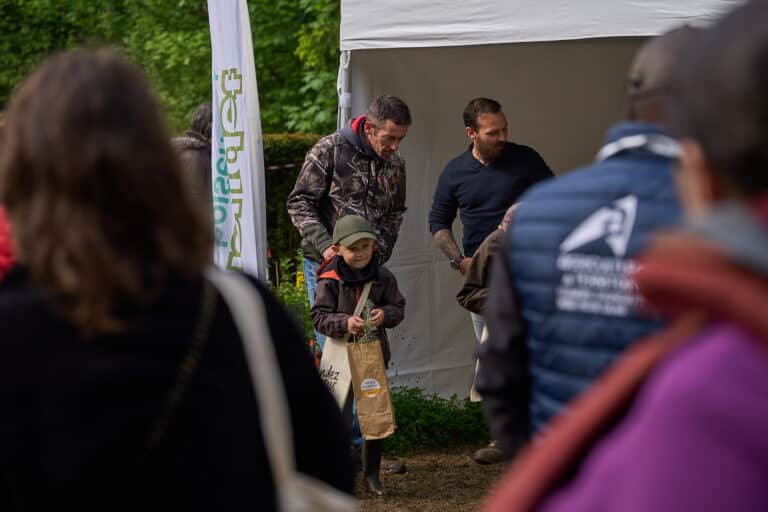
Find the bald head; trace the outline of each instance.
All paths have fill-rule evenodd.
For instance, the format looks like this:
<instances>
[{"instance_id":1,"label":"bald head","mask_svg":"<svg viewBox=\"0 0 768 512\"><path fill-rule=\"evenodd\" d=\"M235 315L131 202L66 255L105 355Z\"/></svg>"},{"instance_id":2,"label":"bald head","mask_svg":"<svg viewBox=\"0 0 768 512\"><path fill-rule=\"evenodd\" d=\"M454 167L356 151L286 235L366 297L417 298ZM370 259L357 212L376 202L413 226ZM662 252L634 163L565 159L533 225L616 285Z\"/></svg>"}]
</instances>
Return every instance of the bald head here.
<instances>
[{"instance_id":1,"label":"bald head","mask_svg":"<svg viewBox=\"0 0 768 512\"><path fill-rule=\"evenodd\" d=\"M665 99L674 71L684 50L703 30L687 26L683 26L651 39L642 46L637 53L630 68L627 80L627 91L629 107L628 112L628 119L661 124L666 124Z\"/></svg>"}]
</instances>

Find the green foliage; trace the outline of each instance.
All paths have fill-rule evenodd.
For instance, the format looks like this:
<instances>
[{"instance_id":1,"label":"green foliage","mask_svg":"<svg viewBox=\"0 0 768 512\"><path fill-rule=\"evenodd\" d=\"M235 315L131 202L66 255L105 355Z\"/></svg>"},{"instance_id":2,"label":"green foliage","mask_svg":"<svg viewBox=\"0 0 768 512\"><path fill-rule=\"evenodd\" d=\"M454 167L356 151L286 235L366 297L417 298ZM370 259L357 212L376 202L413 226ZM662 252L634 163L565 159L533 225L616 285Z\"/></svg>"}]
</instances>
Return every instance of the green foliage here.
<instances>
[{"instance_id":1,"label":"green foliage","mask_svg":"<svg viewBox=\"0 0 768 512\"><path fill-rule=\"evenodd\" d=\"M363 333L360 335L353 335L352 341L358 343L367 343L379 340L380 338L378 327L374 326L371 320L372 312L375 307L371 299L367 299L360 316L364 320Z\"/></svg>"},{"instance_id":2,"label":"green foliage","mask_svg":"<svg viewBox=\"0 0 768 512\"><path fill-rule=\"evenodd\" d=\"M145 69L167 111L170 129L177 134L188 127L191 113L197 104L211 99L211 53L206 0L0 0L0 110L7 101L14 87L51 52L87 44L110 45L120 48L135 62ZM338 44L339 0L279 0L249 0L248 5L251 22L263 128L266 133L296 130L326 132L334 129L336 112L335 75Z\"/></svg>"},{"instance_id":3,"label":"green foliage","mask_svg":"<svg viewBox=\"0 0 768 512\"><path fill-rule=\"evenodd\" d=\"M285 133L281 134L263 134L264 158L266 164L271 165L297 163L302 163L308 151L321 137L321 135L310 133Z\"/></svg>"},{"instance_id":4,"label":"green foliage","mask_svg":"<svg viewBox=\"0 0 768 512\"><path fill-rule=\"evenodd\" d=\"M303 275L303 255L299 249L294 257L281 257L272 278L273 291L280 301L293 316L297 323L301 327L307 340L314 337L311 319L309 315L310 308Z\"/></svg>"},{"instance_id":5,"label":"green foliage","mask_svg":"<svg viewBox=\"0 0 768 512\"><path fill-rule=\"evenodd\" d=\"M394 454L402 454L418 450L458 445L486 443L489 439L489 433L479 403L471 403L469 399L459 400L454 396L449 399L443 399L435 395L427 395L419 388L395 387L391 390L397 425L397 432L385 440L385 451Z\"/></svg>"},{"instance_id":6,"label":"green foliage","mask_svg":"<svg viewBox=\"0 0 768 512\"><path fill-rule=\"evenodd\" d=\"M313 134L265 134L263 140L265 165L266 201L268 241L269 248L274 260L279 261L284 257L290 257L296 254L300 247L300 238L287 213L286 204L288 195L292 189L301 166L308 151L321 136ZM291 163L293 167L285 167L269 170L269 166L283 166Z\"/></svg>"},{"instance_id":7,"label":"green foliage","mask_svg":"<svg viewBox=\"0 0 768 512\"><path fill-rule=\"evenodd\" d=\"M303 66L300 91L302 98L301 103L287 106L287 128L296 131L330 131L335 127L336 111L336 71L338 60L338 50L340 15L340 2L324 0L301 0L297 3L305 19L298 31L296 54Z\"/></svg>"},{"instance_id":8,"label":"green foliage","mask_svg":"<svg viewBox=\"0 0 768 512\"><path fill-rule=\"evenodd\" d=\"M118 43L122 46L133 61L144 68L168 114L170 127L173 132L178 133L189 127L191 114L198 104L211 100L211 53L207 6L205 0L169 2L165 0L123 0L128 21Z\"/></svg>"}]
</instances>

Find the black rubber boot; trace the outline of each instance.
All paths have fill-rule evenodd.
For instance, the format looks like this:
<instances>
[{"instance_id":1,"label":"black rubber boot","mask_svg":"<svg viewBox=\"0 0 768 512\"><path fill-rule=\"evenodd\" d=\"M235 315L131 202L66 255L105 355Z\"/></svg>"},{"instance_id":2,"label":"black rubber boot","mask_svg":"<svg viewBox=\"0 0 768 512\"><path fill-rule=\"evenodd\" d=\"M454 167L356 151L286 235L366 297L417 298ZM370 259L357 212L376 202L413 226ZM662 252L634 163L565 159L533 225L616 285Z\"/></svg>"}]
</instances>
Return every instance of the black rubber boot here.
<instances>
[{"instance_id":1,"label":"black rubber boot","mask_svg":"<svg viewBox=\"0 0 768 512\"><path fill-rule=\"evenodd\" d=\"M373 495L381 497L385 495L379 476L381 459L382 458L383 440L375 440L371 441L365 440L363 443L362 457L363 461L363 473L367 491Z\"/></svg>"}]
</instances>

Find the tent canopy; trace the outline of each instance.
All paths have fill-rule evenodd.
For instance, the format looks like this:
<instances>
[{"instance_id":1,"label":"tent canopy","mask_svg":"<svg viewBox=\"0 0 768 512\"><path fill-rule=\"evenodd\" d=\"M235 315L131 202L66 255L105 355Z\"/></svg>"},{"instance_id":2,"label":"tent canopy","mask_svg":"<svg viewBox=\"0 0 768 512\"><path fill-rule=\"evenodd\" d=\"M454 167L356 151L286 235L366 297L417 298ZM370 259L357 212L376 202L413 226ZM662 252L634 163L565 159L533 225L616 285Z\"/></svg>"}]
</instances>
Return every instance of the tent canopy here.
<instances>
[{"instance_id":1,"label":"tent canopy","mask_svg":"<svg viewBox=\"0 0 768 512\"><path fill-rule=\"evenodd\" d=\"M548 0L380 0L375 2L349 0L342 1L341 50L458 46L596 38L657 35L673 26L685 23L705 23L724 11L740 3L740 0L688 0L684 1L656 0Z\"/></svg>"},{"instance_id":2,"label":"tent canopy","mask_svg":"<svg viewBox=\"0 0 768 512\"><path fill-rule=\"evenodd\" d=\"M607 128L625 115L624 85L626 73L633 55L646 36L661 33L682 23L703 24L740 2L729 0L687 0L683 2L651 0L450 0L342 0L340 90L340 112L356 115L363 112L374 97L387 93L403 98L409 106L414 121L400 150L407 163L407 211L389 267L394 272L407 303L405 321L389 335L393 353L390 374L394 384L420 387L444 396L468 396L474 368L474 338L469 313L459 308L455 295L462 281L435 245L429 232L427 218L437 180L446 163L469 147L460 114L469 99L484 96L500 100L509 123L509 139L535 148L556 173L568 171L593 160ZM456 240L461 240L461 226L457 220L453 229Z\"/></svg>"}]
</instances>

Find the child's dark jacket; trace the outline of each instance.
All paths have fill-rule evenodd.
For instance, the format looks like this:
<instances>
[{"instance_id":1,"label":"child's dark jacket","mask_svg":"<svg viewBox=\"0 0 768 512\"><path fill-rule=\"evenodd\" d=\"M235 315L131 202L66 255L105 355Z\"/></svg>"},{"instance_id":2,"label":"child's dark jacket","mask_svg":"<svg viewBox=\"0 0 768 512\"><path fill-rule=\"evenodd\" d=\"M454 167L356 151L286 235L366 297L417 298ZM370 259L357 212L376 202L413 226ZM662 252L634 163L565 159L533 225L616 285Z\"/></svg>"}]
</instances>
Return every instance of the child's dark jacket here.
<instances>
[{"instance_id":1,"label":"child's dark jacket","mask_svg":"<svg viewBox=\"0 0 768 512\"><path fill-rule=\"evenodd\" d=\"M321 268L319 272L314 305L310 311L314 328L322 334L341 339L347 332L347 321L354 311L358 299L367 281L372 281L369 297L375 308L381 309L384 314L384 323L378 329L385 362L389 362L390 348L385 328L392 328L398 325L404 318L405 301L398 288L394 275L387 269L379 265L375 258L367 268L355 275L355 279L349 278L345 280L342 276L350 276L350 271L340 256L336 256L327 266Z\"/></svg>"}]
</instances>

